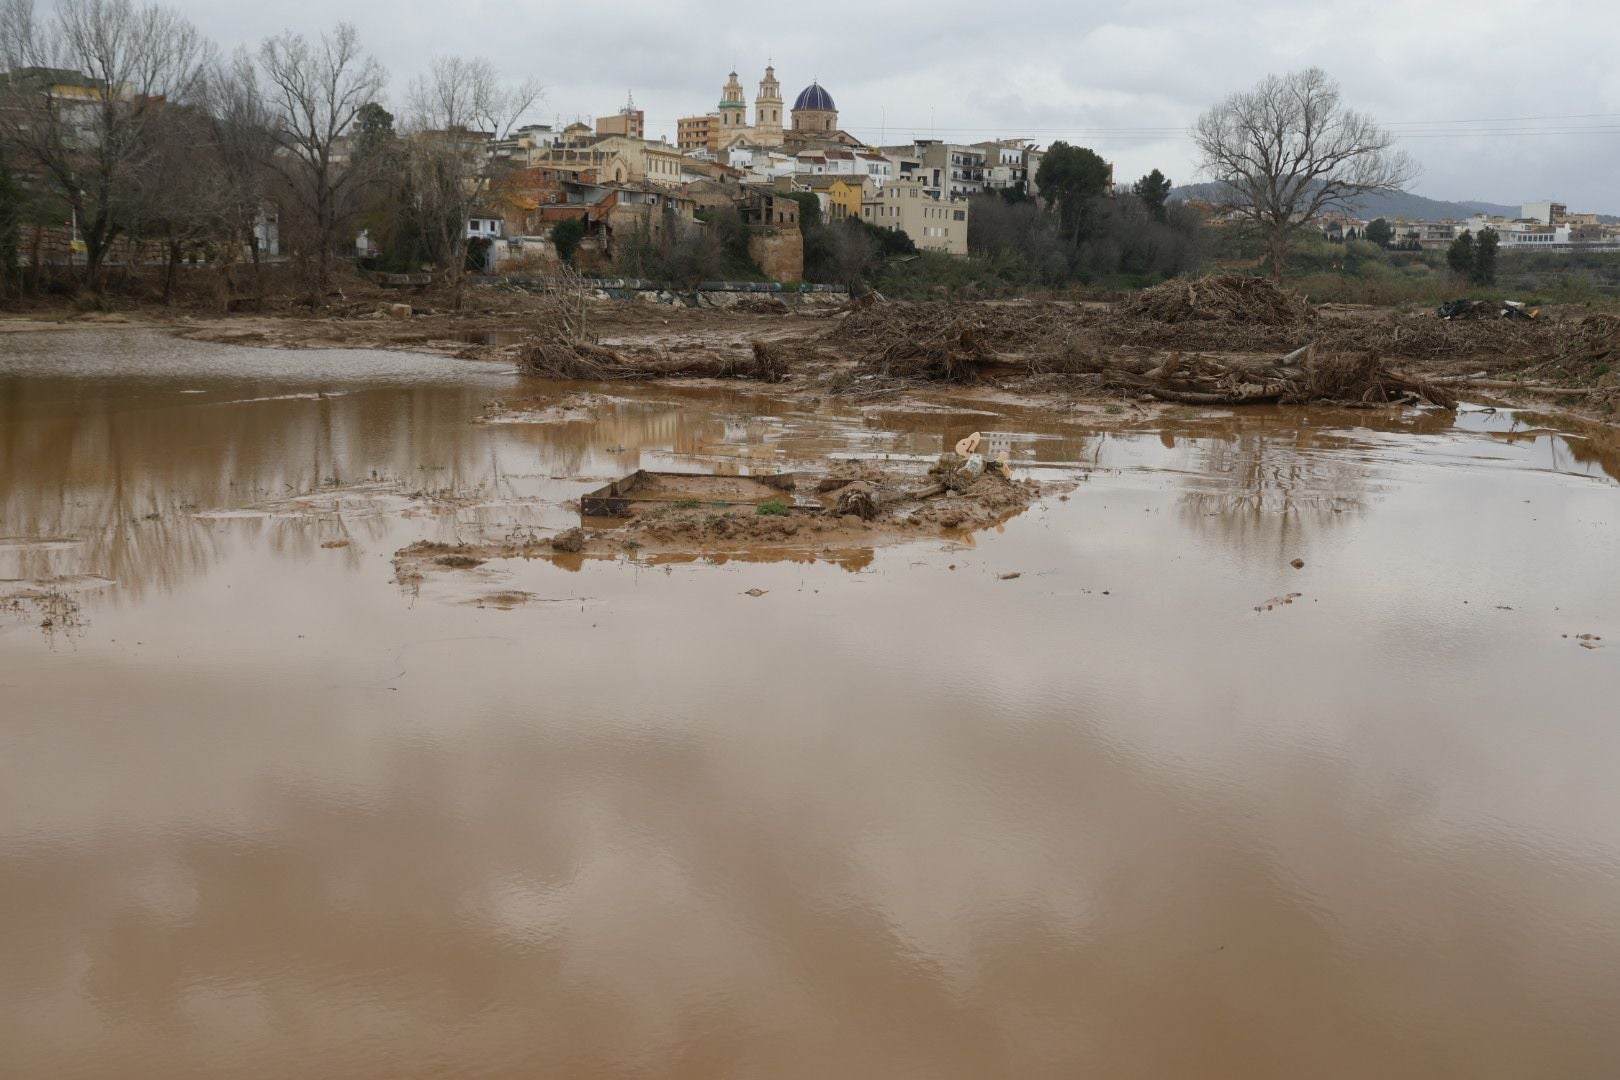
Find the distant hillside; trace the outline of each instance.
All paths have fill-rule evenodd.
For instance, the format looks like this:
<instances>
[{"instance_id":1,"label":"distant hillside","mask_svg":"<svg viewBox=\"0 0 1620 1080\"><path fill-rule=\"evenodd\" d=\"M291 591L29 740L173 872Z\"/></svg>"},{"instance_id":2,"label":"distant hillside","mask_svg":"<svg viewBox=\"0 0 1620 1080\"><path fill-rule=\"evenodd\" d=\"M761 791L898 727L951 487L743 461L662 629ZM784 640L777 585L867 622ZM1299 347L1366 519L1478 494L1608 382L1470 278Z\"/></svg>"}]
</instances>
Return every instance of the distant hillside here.
<instances>
[{"instance_id":1,"label":"distant hillside","mask_svg":"<svg viewBox=\"0 0 1620 1080\"><path fill-rule=\"evenodd\" d=\"M1461 219L1480 213L1490 216L1517 217L1523 208L1518 205L1495 204L1479 201L1443 201L1405 192L1365 196L1351 203L1351 212L1364 219L1382 217L1427 220ZM1174 188L1170 196L1171 200L1208 199L1217 191L1215 184L1196 184Z\"/></svg>"}]
</instances>

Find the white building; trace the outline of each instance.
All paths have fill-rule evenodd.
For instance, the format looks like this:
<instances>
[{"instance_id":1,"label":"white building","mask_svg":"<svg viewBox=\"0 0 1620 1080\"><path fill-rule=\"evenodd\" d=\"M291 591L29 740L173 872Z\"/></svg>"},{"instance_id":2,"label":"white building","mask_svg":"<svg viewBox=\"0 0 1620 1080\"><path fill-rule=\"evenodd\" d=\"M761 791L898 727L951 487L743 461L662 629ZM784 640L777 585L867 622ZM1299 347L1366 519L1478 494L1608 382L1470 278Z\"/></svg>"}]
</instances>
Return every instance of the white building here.
<instances>
[{"instance_id":1,"label":"white building","mask_svg":"<svg viewBox=\"0 0 1620 1080\"><path fill-rule=\"evenodd\" d=\"M1014 138L973 144L985 154L983 181L984 190L1007 190L1022 187L1026 194L1033 196L1036 192L1036 175L1045 152L1037 149L1035 144L1024 139Z\"/></svg>"},{"instance_id":2,"label":"white building","mask_svg":"<svg viewBox=\"0 0 1620 1080\"><path fill-rule=\"evenodd\" d=\"M869 178L878 188L895 177L895 165L887 156L870 151L830 148L801 151L796 157L795 174L803 176L836 176Z\"/></svg>"}]
</instances>

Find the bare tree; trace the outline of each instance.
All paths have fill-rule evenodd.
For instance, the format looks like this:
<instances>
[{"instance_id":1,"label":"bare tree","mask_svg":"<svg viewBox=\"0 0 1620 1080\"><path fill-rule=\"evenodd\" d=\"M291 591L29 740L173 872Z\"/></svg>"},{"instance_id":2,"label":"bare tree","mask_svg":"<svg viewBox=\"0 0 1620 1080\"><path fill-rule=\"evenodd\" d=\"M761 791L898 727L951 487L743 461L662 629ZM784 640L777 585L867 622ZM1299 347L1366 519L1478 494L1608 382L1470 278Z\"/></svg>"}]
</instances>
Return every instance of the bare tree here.
<instances>
[{"instance_id":1,"label":"bare tree","mask_svg":"<svg viewBox=\"0 0 1620 1080\"><path fill-rule=\"evenodd\" d=\"M506 86L488 60L441 57L434 60L429 76L415 80L410 90L410 128L406 154L412 191L417 203L425 249L433 254L454 288L454 305L460 307L468 242L467 223L493 180L487 142L504 137L515 122L536 102L542 92L533 80Z\"/></svg>"},{"instance_id":2,"label":"bare tree","mask_svg":"<svg viewBox=\"0 0 1620 1080\"><path fill-rule=\"evenodd\" d=\"M436 58L432 63L430 76L416 80L411 86L411 104L418 119L443 128L454 127L485 132L493 139L506 138L512 126L541 98L542 88L534 79L528 79L516 84L505 84L492 63L486 59L467 59L453 56Z\"/></svg>"},{"instance_id":3,"label":"bare tree","mask_svg":"<svg viewBox=\"0 0 1620 1080\"><path fill-rule=\"evenodd\" d=\"M657 275L667 278L680 292L694 293L702 282L715 280L720 274L722 254L721 245L714 232L701 224L680 219L671 204L666 203L659 232L657 248Z\"/></svg>"},{"instance_id":4,"label":"bare tree","mask_svg":"<svg viewBox=\"0 0 1620 1080\"><path fill-rule=\"evenodd\" d=\"M386 72L375 59L362 53L354 26L340 22L331 33L322 35L318 44L290 31L264 41L259 58L268 83L268 100L275 123L279 151L271 160L307 221L315 262L313 285L317 304L330 288L331 260L350 209L346 199L358 174L349 168L343 142L359 110L379 94L386 82Z\"/></svg>"},{"instance_id":5,"label":"bare tree","mask_svg":"<svg viewBox=\"0 0 1620 1080\"><path fill-rule=\"evenodd\" d=\"M151 6L137 8L127 0L59 0L54 19L37 20L31 0L4 0L0 12L0 62L8 72L0 86L0 134L54 187L70 210L86 249L86 283L99 288L99 271L111 243L127 225L125 215L143 170L151 164L156 143L153 130L166 110L195 98L210 46L191 24L167 9Z\"/></svg>"},{"instance_id":6,"label":"bare tree","mask_svg":"<svg viewBox=\"0 0 1620 1080\"><path fill-rule=\"evenodd\" d=\"M219 162L211 150L211 126L208 116L199 109L170 105L145 132L149 145L148 160L137 176L126 207L127 225L131 241L154 244L161 249L164 268L161 297L164 304L172 300L177 274L187 249L211 240L220 234L223 185Z\"/></svg>"},{"instance_id":7,"label":"bare tree","mask_svg":"<svg viewBox=\"0 0 1620 1080\"><path fill-rule=\"evenodd\" d=\"M1203 170L1224 189L1224 207L1242 215L1265 236L1273 279L1280 279L1290 237L1329 208L1340 207L1361 194L1398 190L1417 175L1417 167L1405 153L1394 148L1395 137L1366 116L1343 106L1337 84L1318 68L1278 76L1269 76L1251 91L1235 93L1199 117L1191 133L1203 157Z\"/></svg>"},{"instance_id":8,"label":"bare tree","mask_svg":"<svg viewBox=\"0 0 1620 1080\"><path fill-rule=\"evenodd\" d=\"M211 126L211 143L219 178L220 227L224 238L222 268L228 305L230 271L242 251L247 251L252 265L254 298L262 302L263 288L261 229L267 233L278 215L270 197L271 181L270 163L277 146L274 119L264 97L252 57L240 48L229 60L211 65L206 84L207 113Z\"/></svg>"}]
</instances>

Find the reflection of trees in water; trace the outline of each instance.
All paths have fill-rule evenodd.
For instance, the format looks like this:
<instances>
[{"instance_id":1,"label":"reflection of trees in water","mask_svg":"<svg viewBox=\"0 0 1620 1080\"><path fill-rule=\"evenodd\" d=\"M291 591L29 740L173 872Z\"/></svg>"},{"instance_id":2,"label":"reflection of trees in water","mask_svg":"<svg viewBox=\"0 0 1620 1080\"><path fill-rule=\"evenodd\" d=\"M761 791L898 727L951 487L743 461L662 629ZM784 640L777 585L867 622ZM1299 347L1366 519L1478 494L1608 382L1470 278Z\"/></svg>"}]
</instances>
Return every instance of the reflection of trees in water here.
<instances>
[{"instance_id":1,"label":"reflection of trees in water","mask_svg":"<svg viewBox=\"0 0 1620 1080\"><path fill-rule=\"evenodd\" d=\"M1177 515L1189 529L1216 536L1237 549L1292 555L1308 533L1364 509L1370 482L1376 478L1375 466L1361 455L1352 433L1298 423L1298 419L1276 414L1251 418L1241 415L1215 422L1202 421L1179 428L1167 423L1160 433L1165 446L1190 448L1197 463L1185 481L1191 488L1181 498Z\"/></svg>"},{"instance_id":2,"label":"reflection of trees in water","mask_svg":"<svg viewBox=\"0 0 1620 1080\"><path fill-rule=\"evenodd\" d=\"M1528 412L1517 412L1511 415L1507 430L1490 430L1486 433L1495 439L1511 446L1546 439L1547 467L1553 471L1596 476L1602 474L1620 482L1620 432L1611 426Z\"/></svg>"},{"instance_id":3,"label":"reflection of trees in water","mask_svg":"<svg viewBox=\"0 0 1620 1080\"><path fill-rule=\"evenodd\" d=\"M33 378L0 383L0 527L11 536L76 538L83 543L60 553L47 553L29 563L40 576L89 572L113 578L133 596L150 586L170 587L215 562L237 521L197 521L196 511L247 507L289 495L374 478L398 479L405 487L433 486L421 478L431 473L440 484L475 486L491 469L480 436L467 422L482 397L475 389L438 386L363 391L317 400L278 400L225 404L173 399L170 385L87 389L70 381ZM286 387L249 385L231 388L239 399L287 393ZM310 545L332 537L324 526L306 527Z\"/></svg>"}]
</instances>

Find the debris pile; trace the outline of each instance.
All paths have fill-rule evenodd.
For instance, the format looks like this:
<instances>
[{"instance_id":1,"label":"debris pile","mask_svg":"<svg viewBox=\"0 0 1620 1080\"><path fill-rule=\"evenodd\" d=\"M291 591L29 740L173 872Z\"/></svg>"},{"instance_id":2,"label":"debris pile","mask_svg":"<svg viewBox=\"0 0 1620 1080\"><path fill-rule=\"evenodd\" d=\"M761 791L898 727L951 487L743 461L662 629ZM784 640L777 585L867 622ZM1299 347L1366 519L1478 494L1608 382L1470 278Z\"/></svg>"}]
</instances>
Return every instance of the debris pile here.
<instances>
[{"instance_id":1,"label":"debris pile","mask_svg":"<svg viewBox=\"0 0 1620 1080\"><path fill-rule=\"evenodd\" d=\"M775 383L786 379L789 365L776 347L759 339L752 341L749 353L743 356L719 355L674 356L662 350L641 350L632 354L607 347L594 340L571 337L554 325L539 328L521 343L518 356L519 368L526 374L547 378L583 381L602 381L680 377L754 380Z\"/></svg>"},{"instance_id":2,"label":"debris pile","mask_svg":"<svg viewBox=\"0 0 1620 1080\"><path fill-rule=\"evenodd\" d=\"M1588 315L1564 329L1560 349L1561 359L1595 364L1611 360L1615 353L1620 350L1620 316L1599 313Z\"/></svg>"},{"instance_id":3,"label":"debris pile","mask_svg":"<svg viewBox=\"0 0 1620 1080\"><path fill-rule=\"evenodd\" d=\"M1274 362L1247 362L1195 354L1171 353L1163 362L1149 368L1146 363L1108 368L1104 377L1110 387L1166 401L1200 405L1227 405L1269 403L1328 403L1363 407L1376 405L1425 403L1454 411L1457 398L1442 385L1401 374L1385 366L1376 350L1359 353L1320 353L1313 347L1302 348Z\"/></svg>"},{"instance_id":4,"label":"debris pile","mask_svg":"<svg viewBox=\"0 0 1620 1080\"><path fill-rule=\"evenodd\" d=\"M1127 319L1144 319L1164 323L1203 322L1241 323L1289 327L1316 319L1316 315L1304 297L1265 278L1234 274L1214 274L1194 281L1175 279L1145 290L1131 297L1118 306L1117 314Z\"/></svg>"},{"instance_id":5,"label":"debris pile","mask_svg":"<svg viewBox=\"0 0 1620 1080\"><path fill-rule=\"evenodd\" d=\"M519 354L519 366L525 373L544 377L575 380L590 380L635 377L628 361L616 351L601 346L585 325L584 315L559 298L548 297L535 313L533 330L522 342Z\"/></svg>"},{"instance_id":6,"label":"debris pile","mask_svg":"<svg viewBox=\"0 0 1620 1080\"><path fill-rule=\"evenodd\" d=\"M761 504L716 502L705 498L642 502L628 508L620 524L606 526L602 517L586 515L583 499L581 525L545 537L541 530L519 529L497 534L489 531L454 544L422 540L401 549L394 556L395 581L413 587L431 576L457 570L478 570L493 560L570 556L667 558L686 553L718 558L740 550L759 548L800 553L790 557L817 558L829 550L863 549L942 533L953 535L999 525L1028 508L1046 489L1031 479L1014 479L1003 460L946 453L923 475L913 466L880 461L836 461L825 474L779 474L792 484L773 500ZM736 480L740 478L691 474L691 480Z\"/></svg>"},{"instance_id":7,"label":"debris pile","mask_svg":"<svg viewBox=\"0 0 1620 1080\"><path fill-rule=\"evenodd\" d=\"M1312 350L1296 376L1288 380L1283 400L1289 402L1323 402L1361 406L1369 405L1425 403L1454 412L1458 404L1455 395L1438 383L1402 374L1387 367L1376 350L1357 353L1318 354Z\"/></svg>"},{"instance_id":8,"label":"debris pile","mask_svg":"<svg viewBox=\"0 0 1620 1080\"><path fill-rule=\"evenodd\" d=\"M772 296L743 299L734 306L733 310L755 314L772 315L790 315L790 309L784 301L777 297Z\"/></svg>"},{"instance_id":9,"label":"debris pile","mask_svg":"<svg viewBox=\"0 0 1620 1080\"><path fill-rule=\"evenodd\" d=\"M843 348L853 344L862 353L852 378L833 388L848 389L862 379L880 379L891 383L913 381L965 384L979 381L986 366L1034 366L1033 356L1050 356L1058 342L1068 341L1085 319L1076 309L1053 302L961 305L895 303L869 306L850 311L825 337Z\"/></svg>"},{"instance_id":10,"label":"debris pile","mask_svg":"<svg viewBox=\"0 0 1620 1080\"><path fill-rule=\"evenodd\" d=\"M1533 309L1519 301L1504 301L1499 304L1477 299L1458 299L1441 304L1437 310L1438 317L1447 320L1486 319L1505 319L1521 321L1533 321L1541 317L1541 309Z\"/></svg>"},{"instance_id":11,"label":"debris pile","mask_svg":"<svg viewBox=\"0 0 1620 1080\"><path fill-rule=\"evenodd\" d=\"M883 377L954 383L972 383L980 377L980 365L995 360L995 355L986 342L983 329L971 316L958 315L941 319L936 316L891 321L871 341L871 352L862 366Z\"/></svg>"}]
</instances>

